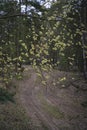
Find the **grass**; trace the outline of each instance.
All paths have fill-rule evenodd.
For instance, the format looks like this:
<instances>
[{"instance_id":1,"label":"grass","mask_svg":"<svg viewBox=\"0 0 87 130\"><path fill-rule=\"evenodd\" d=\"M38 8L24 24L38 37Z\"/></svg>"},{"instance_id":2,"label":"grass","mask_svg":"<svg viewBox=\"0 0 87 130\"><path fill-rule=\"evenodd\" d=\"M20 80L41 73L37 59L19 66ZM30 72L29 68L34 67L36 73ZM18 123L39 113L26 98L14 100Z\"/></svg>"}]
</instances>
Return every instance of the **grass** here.
<instances>
[{"instance_id":1,"label":"grass","mask_svg":"<svg viewBox=\"0 0 87 130\"><path fill-rule=\"evenodd\" d=\"M32 126L30 119L29 119L24 111L21 107L22 106L18 106L20 105L16 103L15 104L10 102L2 104L0 102L0 130L32 130L31 126Z\"/></svg>"},{"instance_id":2,"label":"grass","mask_svg":"<svg viewBox=\"0 0 87 130\"><path fill-rule=\"evenodd\" d=\"M0 102L3 102L1 103L9 101L14 102L14 97L13 99L14 93L10 93L7 89L0 88Z\"/></svg>"},{"instance_id":3,"label":"grass","mask_svg":"<svg viewBox=\"0 0 87 130\"><path fill-rule=\"evenodd\" d=\"M64 118L64 113L60 111L58 107L48 103L45 99L42 93L40 93L39 92L38 97L40 100L43 106L43 109L49 114L53 117L57 119L61 119Z\"/></svg>"},{"instance_id":4,"label":"grass","mask_svg":"<svg viewBox=\"0 0 87 130\"><path fill-rule=\"evenodd\" d=\"M17 83L16 85L13 84L15 84L14 82L9 85L9 88L6 89L2 87L0 87L0 130L35 130L35 126L32 124L31 120L27 115L25 112L25 111L22 107L18 102L17 100L18 96L17 98L18 92L18 87ZM17 96L16 94L17 92Z\"/></svg>"}]
</instances>

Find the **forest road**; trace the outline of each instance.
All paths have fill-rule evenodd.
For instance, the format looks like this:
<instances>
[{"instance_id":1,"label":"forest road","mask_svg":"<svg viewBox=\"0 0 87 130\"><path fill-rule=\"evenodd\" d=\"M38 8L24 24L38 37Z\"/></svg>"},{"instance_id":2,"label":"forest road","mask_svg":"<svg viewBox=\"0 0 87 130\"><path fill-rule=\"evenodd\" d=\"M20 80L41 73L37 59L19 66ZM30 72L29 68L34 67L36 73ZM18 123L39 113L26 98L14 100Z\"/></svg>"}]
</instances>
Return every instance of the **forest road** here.
<instances>
[{"instance_id":1,"label":"forest road","mask_svg":"<svg viewBox=\"0 0 87 130\"><path fill-rule=\"evenodd\" d=\"M20 99L23 105L26 110L26 111L31 119L33 123L34 126L35 124L36 130L59 130L56 123L53 121L52 121L51 117L47 114L48 113L44 111L41 105L40 101L37 97L39 90L39 89L36 85L35 87L35 83L37 75L34 73L36 72L32 73L31 72L31 77L28 79L21 81L21 86Z\"/></svg>"},{"instance_id":2,"label":"forest road","mask_svg":"<svg viewBox=\"0 0 87 130\"><path fill-rule=\"evenodd\" d=\"M19 81L20 95L20 101L26 111L28 116L30 117L32 122L35 127L35 130L87 130L87 109L81 105L81 103L87 100L87 91L77 91L77 88L76 88L71 85L67 88L63 89L59 88L61 86L57 86L57 90L57 94L53 93L50 93L50 92L46 94L46 92L42 87L40 81L37 84L37 75L35 71L31 68L25 74L25 78L22 79L24 80ZM57 72L56 78L57 76L58 78L61 74L63 77L65 72ZM69 78L71 77L69 76L68 76ZM52 84L49 85L52 86ZM87 85L86 83L85 87ZM69 82L69 79L68 80Z\"/></svg>"}]
</instances>

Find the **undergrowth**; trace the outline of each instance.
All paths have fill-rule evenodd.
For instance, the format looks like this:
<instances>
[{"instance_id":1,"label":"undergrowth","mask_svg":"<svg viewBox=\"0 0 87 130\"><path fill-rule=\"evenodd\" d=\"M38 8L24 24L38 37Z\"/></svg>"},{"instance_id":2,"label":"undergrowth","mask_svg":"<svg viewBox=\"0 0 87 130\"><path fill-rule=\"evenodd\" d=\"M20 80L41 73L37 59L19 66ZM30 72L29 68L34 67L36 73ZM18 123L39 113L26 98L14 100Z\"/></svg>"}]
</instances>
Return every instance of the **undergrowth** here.
<instances>
[{"instance_id":1,"label":"undergrowth","mask_svg":"<svg viewBox=\"0 0 87 130\"><path fill-rule=\"evenodd\" d=\"M29 119L24 111L19 104L15 103L16 104L9 102L8 103L0 104L0 130L32 130L33 129L34 130L32 127L31 129L32 126L30 119Z\"/></svg>"},{"instance_id":2,"label":"undergrowth","mask_svg":"<svg viewBox=\"0 0 87 130\"><path fill-rule=\"evenodd\" d=\"M5 102L9 101L14 102L14 93L9 92L7 89L1 88L0 89L0 102Z\"/></svg>"}]
</instances>

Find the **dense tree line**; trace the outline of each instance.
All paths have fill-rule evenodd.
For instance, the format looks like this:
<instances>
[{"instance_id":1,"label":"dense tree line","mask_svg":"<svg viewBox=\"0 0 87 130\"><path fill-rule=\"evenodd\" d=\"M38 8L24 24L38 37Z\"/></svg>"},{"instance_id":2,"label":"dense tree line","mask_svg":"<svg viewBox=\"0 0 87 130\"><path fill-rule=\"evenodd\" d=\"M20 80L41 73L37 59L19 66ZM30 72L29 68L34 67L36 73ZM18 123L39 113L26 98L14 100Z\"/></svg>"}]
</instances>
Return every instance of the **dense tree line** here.
<instances>
[{"instance_id":1,"label":"dense tree line","mask_svg":"<svg viewBox=\"0 0 87 130\"><path fill-rule=\"evenodd\" d=\"M87 15L87 2L84 0L63 0L47 2L48 1L39 1L39 2L36 0L32 1L28 0L2 0L0 3L0 57L0 82L2 82L6 84L4 85L8 85L9 81L18 74L20 77L20 74L23 70L22 64L32 64L35 66L37 65L43 68L43 69L48 66L50 68L55 67L59 69L70 71L71 70L83 71L85 72L85 76L86 78L87 66L87 59L86 55L87 49L86 41L87 33L87 19L86 21Z\"/></svg>"}]
</instances>

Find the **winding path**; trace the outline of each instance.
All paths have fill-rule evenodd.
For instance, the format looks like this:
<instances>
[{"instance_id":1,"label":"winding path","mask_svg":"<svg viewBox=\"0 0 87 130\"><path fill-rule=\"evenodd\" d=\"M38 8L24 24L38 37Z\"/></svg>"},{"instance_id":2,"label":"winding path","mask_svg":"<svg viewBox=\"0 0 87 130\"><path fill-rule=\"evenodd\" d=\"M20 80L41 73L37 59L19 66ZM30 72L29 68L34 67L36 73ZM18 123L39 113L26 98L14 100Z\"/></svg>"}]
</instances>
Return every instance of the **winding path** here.
<instances>
[{"instance_id":1,"label":"winding path","mask_svg":"<svg viewBox=\"0 0 87 130\"><path fill-rule=\"evenodd\" d=\"M32 121L38 129L39 130L46 130L44 129L53 130L58 130L58 127L57 126L47 113L42 109L40 102L37 97L37 92L38 94L39 88L37 87L35 87L36 75L37 74L33 73L31 74L31 78L28 79L24 81L25 80L21 81L24 83L21 83L21 86L22 90L20 96L21 101L30 117L31 117Z\"/></svg>"},{"instance_id":2,"label":"winding path","mask_svg":"<svg viewBox=\"0 0 87 130\"><path fill-rule=\"evenodd\" d=\"M22 79L24 80L19 83L21 89L20 94L20 98L21 102L26 110L27 114L30 116L33 123L36 128L36 130L69 130L87 130L84 128L87 128L86 122L86 118L84 121L83 115L84 113L84 116L87 111L86 110L85 114L83 108L78 105L80 104L74 104L72 107L72 103L71 99L76 98L75 95L69 95L69 98L67 94L69 92L65 90L60 90L58 97L53 96L55 95L50 94L46 95L46 93L44 93L44 97L47 102L52 104L52 105L60 107L61 110L66 114L64 118L65 119L57 119L51 115L47 113L47 111L43 109L43 107L42 103L37 95L41 92L41 86L36 85L36 82L37 76L35 72L36 71L31 70L30 77L28 78ZM66 118L69 117L66 115L70 113L71 115L72 116L68 118L73 118L71 119ZM79 115L79 119L76 119L78 116ZM81 118L80 115L78 114L81 114Z\"/></svg>"}]
</instances>

